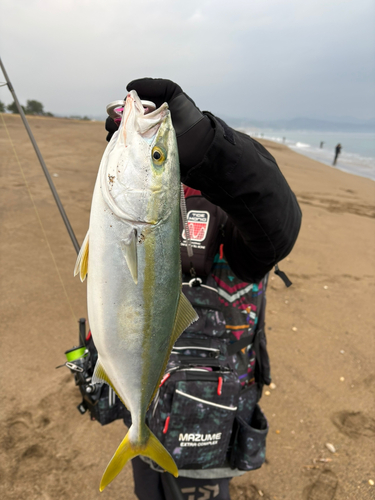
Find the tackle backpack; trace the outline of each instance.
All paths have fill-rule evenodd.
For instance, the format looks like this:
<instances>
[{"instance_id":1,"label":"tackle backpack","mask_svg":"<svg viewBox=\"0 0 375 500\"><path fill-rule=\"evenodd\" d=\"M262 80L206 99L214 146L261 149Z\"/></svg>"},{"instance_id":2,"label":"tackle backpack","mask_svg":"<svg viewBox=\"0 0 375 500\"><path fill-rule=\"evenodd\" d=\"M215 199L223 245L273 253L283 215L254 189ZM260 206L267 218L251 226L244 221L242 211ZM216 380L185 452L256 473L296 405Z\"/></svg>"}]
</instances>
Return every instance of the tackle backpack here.
<instances>
[{"instance_id":1,"label":"tackle backpack","mask_svg":"<svg viewBox=\"0 0 375 500\"><path fill-rule=\"evenodd\" d=\"M222 320L220 307L216 310L214 284L209 278L195 287L186 281L182 288L201 318L188 328L175 343L157 394L149 409L147 417L149 427L171 454L179 470L226 468L225 474L231 475L229 469L252 470L260 467L265 459L265 442L268 430L267 421L258 405L264 383L270 384L268 357L263 329L255 327L249 330L249 335L232 343ZM253 287L252 296L255 305L264 300L259 293L259 285ZM127 425L131 425L131 420L126 420ZM200 321L205 316L206 322Z\"/></svg>"}]
</instances>

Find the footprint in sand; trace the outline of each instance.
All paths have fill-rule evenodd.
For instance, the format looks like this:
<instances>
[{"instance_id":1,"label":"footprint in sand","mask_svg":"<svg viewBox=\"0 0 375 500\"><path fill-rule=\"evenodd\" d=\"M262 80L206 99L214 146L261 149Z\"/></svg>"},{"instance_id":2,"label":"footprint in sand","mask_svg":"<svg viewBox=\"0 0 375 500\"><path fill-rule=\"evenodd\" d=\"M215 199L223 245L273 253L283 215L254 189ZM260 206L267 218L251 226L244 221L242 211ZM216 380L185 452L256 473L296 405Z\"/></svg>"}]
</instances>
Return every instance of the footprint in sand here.
<instances>
[{"instance_id":1,"label":"footprint in sand","mask_svg":"<svg viewBox=\"0 0 375 500\"><path fill-rule=\"evenodd\" d=\"M17 443L25 439L29 432L29 429L32 423L32 416L30 412L23 412L16 415L12 418L7 421L7 423L2 430L2 438L0 447L1 447L5 450L9 450L15 447Z\"/></svg>"},{"instance_id":2,"label":"footprint in sand","mask_svg":"<svg viewBox=\"0 0 375 500\"><path fill-rule=\"evenodd\" d=\"M316 481L312 484L306 487L303 492L303 500L332 500L335 498L336 492L338 485L338 481L336 475L330 470L324 470L318 477Z\"/></svg>"},{"instance_id":3,"label":"footprint in sand","mask_svg":"<svg viewBox=\"0 0 375 500\"><path fill-rule=\"evenodd\" d=\"M231 498L238 500L271 500L271 497L269 495L262 492L260 494L258 488L254 485L242 486L231 484L230 489Z\"/></svg>"},{"instance_id":4,"label":"footprint in sand","mask_svg":"<svg viewBox=\"0 0 375 500\"><path fill-rule=\"evenodd\" d=\"M358 438L359 436L363 436L372 438L375 437L375 419L360 412L356 412L342 411L332 415L331 419L333 423L337 428L340 432L346 435L351 438Z\"/></svg>"}]
</instances>

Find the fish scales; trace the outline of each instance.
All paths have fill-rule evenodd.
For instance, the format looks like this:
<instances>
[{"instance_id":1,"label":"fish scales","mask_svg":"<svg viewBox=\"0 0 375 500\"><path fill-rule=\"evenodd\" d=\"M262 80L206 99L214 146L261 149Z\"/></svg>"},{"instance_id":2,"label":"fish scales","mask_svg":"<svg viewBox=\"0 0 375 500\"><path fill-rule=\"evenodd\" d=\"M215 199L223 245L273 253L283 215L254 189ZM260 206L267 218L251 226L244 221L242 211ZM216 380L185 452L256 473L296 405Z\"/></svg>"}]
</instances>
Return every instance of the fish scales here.
<instances>
[{"instance_id":1,"label":"fish scales","mask_svg":"<svg viewBox=\"0 0 375 500\"><path fill-rule=\"evenodd\" d=\"M92 202L89 229L77 261L75 273L80 272L81 280L88 273L87 297L90 326L98 354L98 361L93 378L94 382L106 382L112 387L131 413L133 424L107 467L101 482L101 490L114 479L128 459L141 454L151 458L174 475L178 474L175 462L145 424L146 412L158 388L174 343L183 330L198 317L181 291L181 274L179 236L179 209L180 185L177 143L167 104L145 116L141 102L135 91L131 91L127 98L120 128L107 147L100 165Z\"/></svg>"}]
</instances>

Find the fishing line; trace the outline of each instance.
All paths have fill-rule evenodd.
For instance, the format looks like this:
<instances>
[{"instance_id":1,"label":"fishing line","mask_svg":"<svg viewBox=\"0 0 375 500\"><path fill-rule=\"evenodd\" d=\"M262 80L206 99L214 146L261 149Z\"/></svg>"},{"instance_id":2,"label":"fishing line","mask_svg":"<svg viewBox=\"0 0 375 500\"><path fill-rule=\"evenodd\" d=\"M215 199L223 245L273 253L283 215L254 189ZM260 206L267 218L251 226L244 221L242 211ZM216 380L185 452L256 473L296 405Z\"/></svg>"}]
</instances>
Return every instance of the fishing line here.
<instances>
[{"instance_id":1,"label":"fishing line","mask_svg":"<svg viewBox=\"0 0 375 500\"><path fill-rule=\"evenodd\" d=\"M8 128L4 119L3 113L1 113L1 117L12 148L17 162L21 172L22 177L29 195L32 204L38 221L46 242L57 273L65 295L71 312L75 322L77 321L77 317L75 314L70 300L59 270L54 256L46 233L36 205L23 169L13 142L10 135Z\"/></svg>"}]
</instances>

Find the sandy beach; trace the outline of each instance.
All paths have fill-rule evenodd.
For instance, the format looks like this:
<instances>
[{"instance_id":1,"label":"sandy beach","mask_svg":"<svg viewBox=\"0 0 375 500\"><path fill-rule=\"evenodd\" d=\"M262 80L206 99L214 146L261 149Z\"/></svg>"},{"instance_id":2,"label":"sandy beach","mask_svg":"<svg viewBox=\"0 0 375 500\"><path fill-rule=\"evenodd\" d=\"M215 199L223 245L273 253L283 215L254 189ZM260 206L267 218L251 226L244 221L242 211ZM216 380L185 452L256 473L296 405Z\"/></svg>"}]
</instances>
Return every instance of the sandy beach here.
<instances>
[{"instance_id":1,"label":"sandy beach","mask_svg":"<svg viewBox=\"0 0 375 500\"><path fill-rule=\"evenodd\" d=\"M375 182L339 171L304 157L279 144L261 141L273 155L297 196L303 212L303 225L295 249L279 266L294 284L288 289L273 272L269 281L266 326L274 387L266 389L260 404L270 422L266 463L261 469L232 480L232 500L369 500L375 498L374 474L375 422L374 314ZM102 427L75 409L82 399L68 368L54 369L65 362L64 352L78 343L78 318L86 316L86 285L73 275L76 254L29 139L19 116L5 114L0 122L0 261L1 361L2 401L0 413L0 498L6 500L94 500L135 500L130 463L102 494L98 489L102 473L126 431L121 421ZM29 117L29 122L78 240L82 242L87 230L92 193L100 160L106 145L104 123L50 118Z\"/></svg>"}]
</instances>

